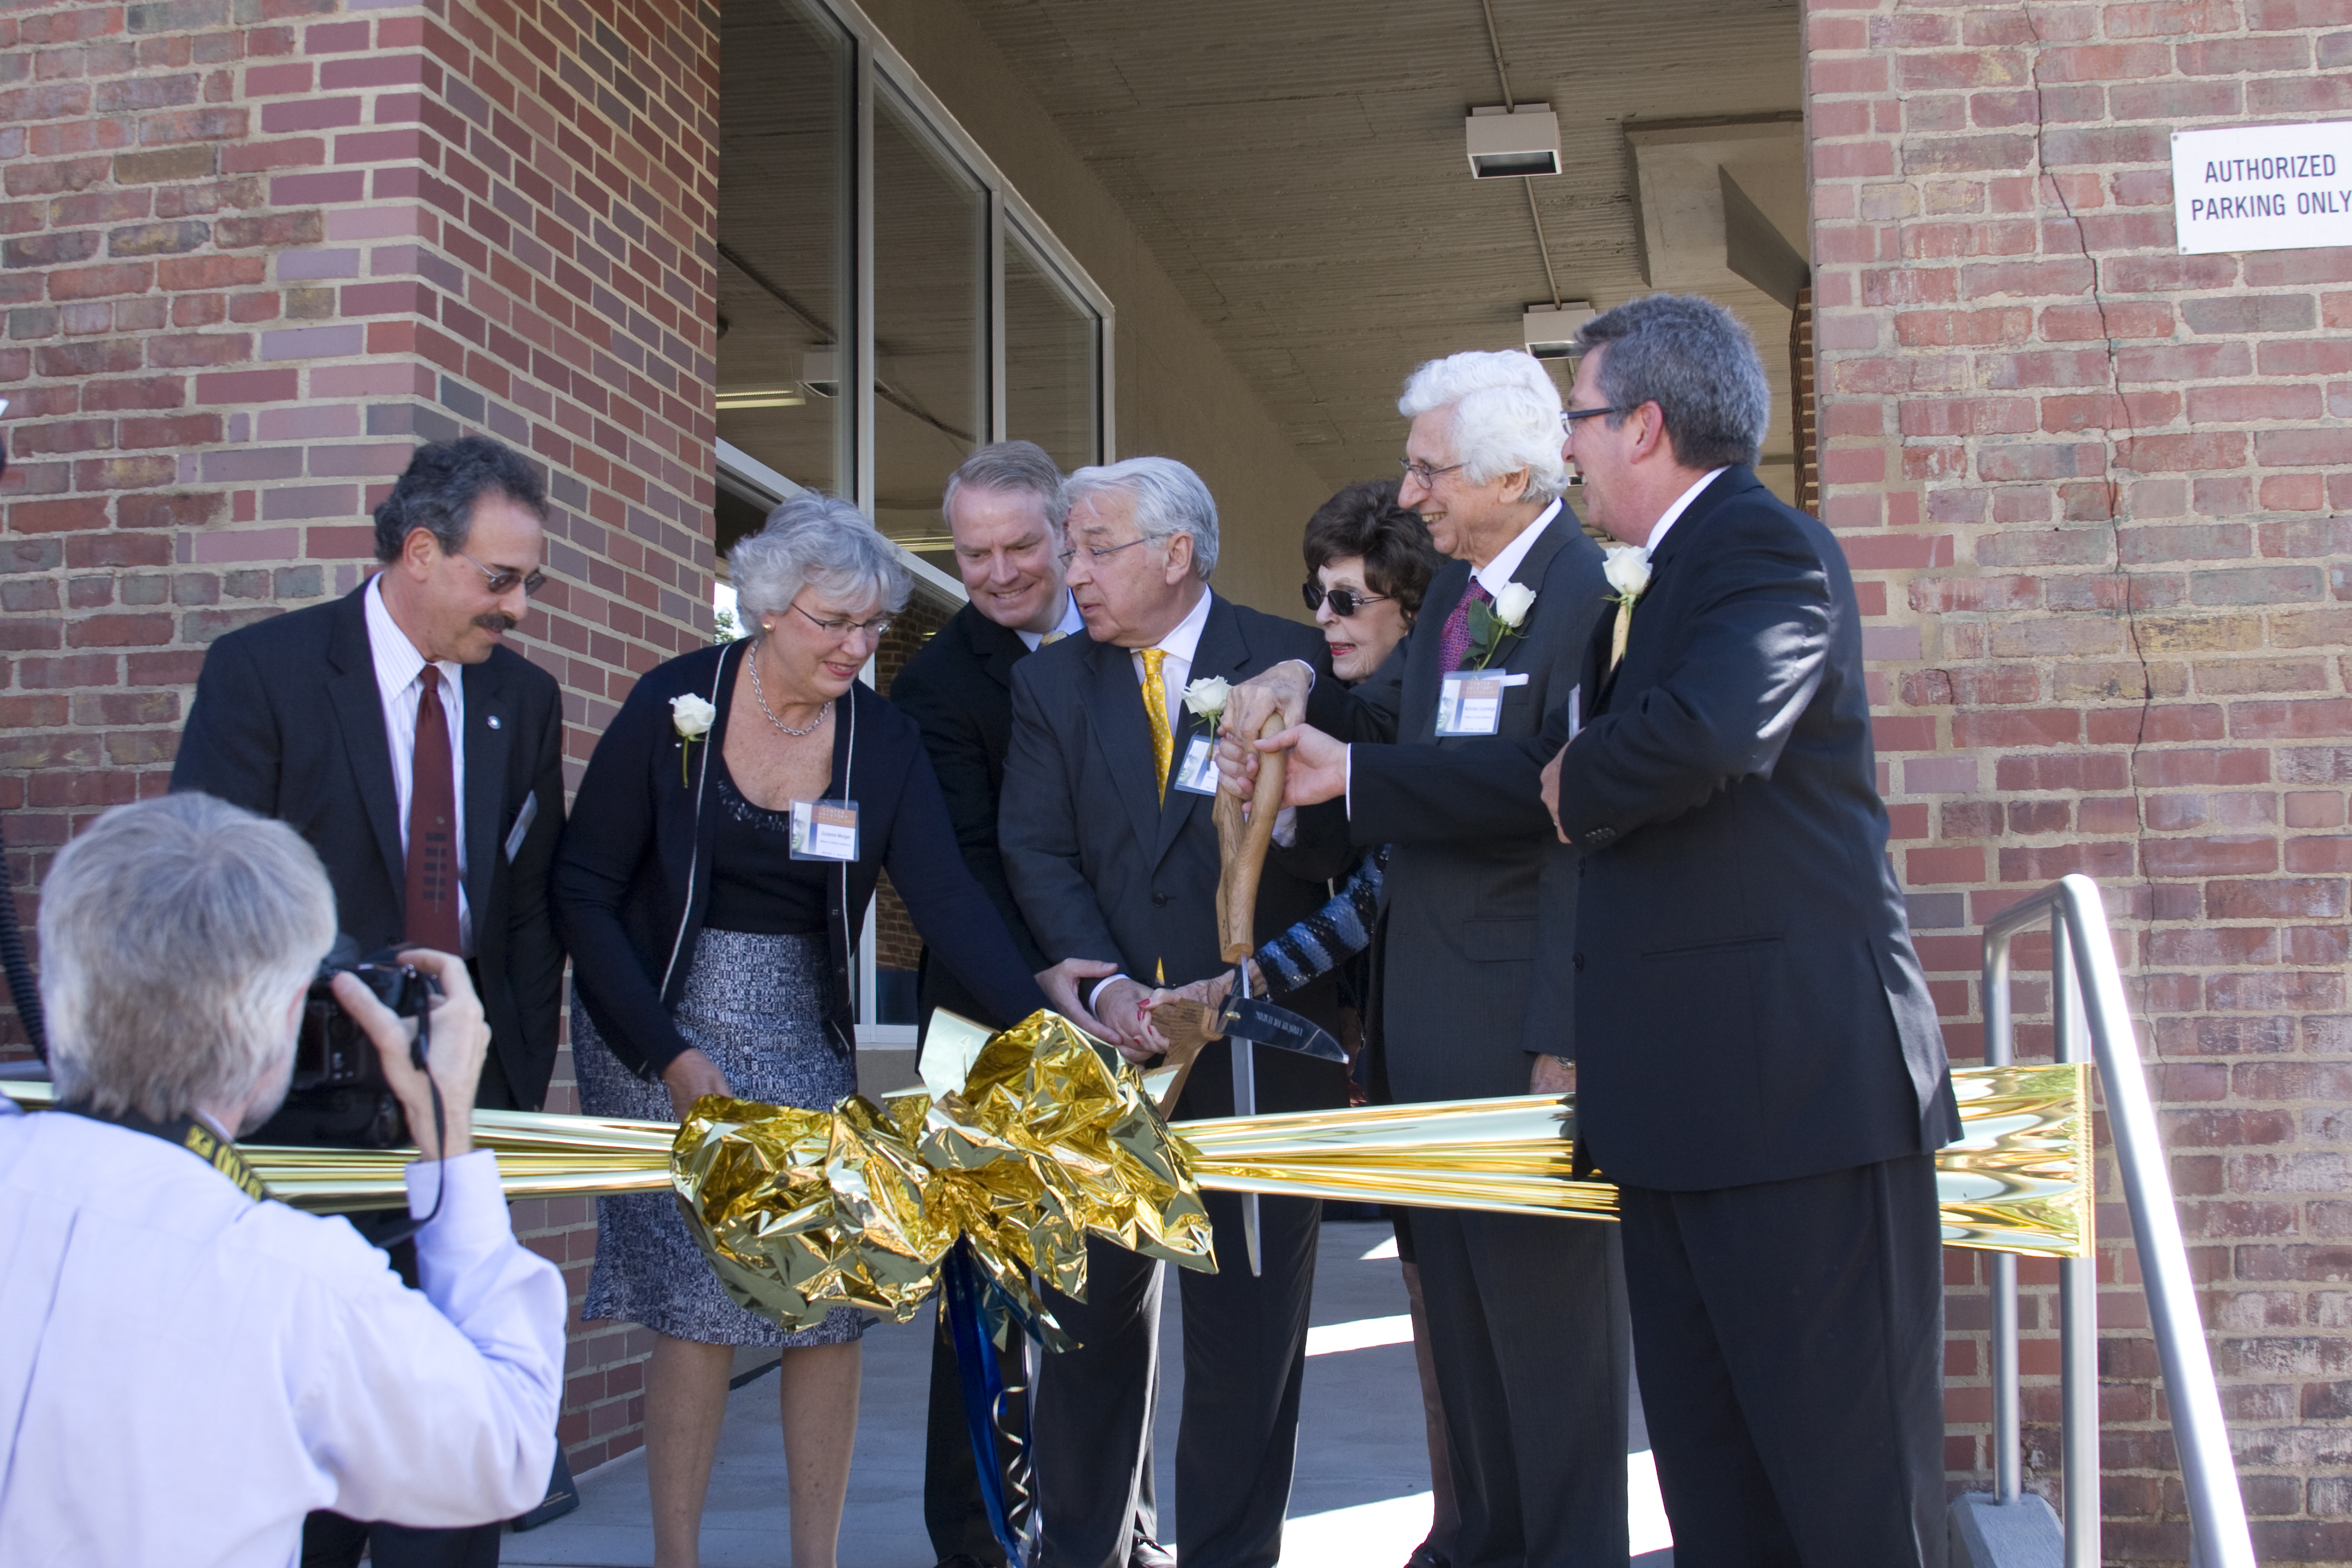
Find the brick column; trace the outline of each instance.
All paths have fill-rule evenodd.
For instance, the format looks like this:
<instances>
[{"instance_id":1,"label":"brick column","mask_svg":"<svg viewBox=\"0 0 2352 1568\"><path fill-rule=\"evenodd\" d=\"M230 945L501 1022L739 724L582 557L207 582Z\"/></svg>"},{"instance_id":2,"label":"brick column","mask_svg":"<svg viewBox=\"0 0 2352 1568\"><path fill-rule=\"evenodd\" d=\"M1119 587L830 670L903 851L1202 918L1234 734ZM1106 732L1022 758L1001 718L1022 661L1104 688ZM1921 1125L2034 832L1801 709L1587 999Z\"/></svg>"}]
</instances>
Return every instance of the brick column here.
<instances>
[{"instance_id":1,"label":"brick column","mask_svg":"<svg viewBox=\"0 0 2352 1568\"><path fill-rule=\"evenodd\" d=\"M548 587L517 642L564 682L573 777L637 673L706 636L709 615L717 36L709 12L633 0L377 5L362 0L163 0L127 5L35 2L0 15L1 385L13 470L0 500L0 802L10 833L9 884L26 913L48 854L96 810L166 786L179 724L205 644L225 629L355 586L373 551L367 515L419 441L481 431L508 440L545 465L552 502ZM599 1324L575 1331L563 1435L579 1467L635 1446L644 1331ZM590 1205L579 1200L518 1205L530 1243L565 1267L576 1305L594 1238ZM550 1108L573 1105L567 1056Z\"/></svg>"},{"instance_id":2,"label":"brick column","mask_svg":"<svg viewBox=\"0 0 2352 1568\"><path fill-rule=\"evenodd\" d=\"M1895 820L1895 852L1956 1058L1981 1051L1975 928L2020 896L2070 870L2096 877L2106 894L2160 1112L2261 1553L2266 1562L2352 1560L2351 1298L2346 1156L2347 784L2352 781L2352 583L2343 563L2352 498L2352 250L2179 257L2172 226L2168 132L2180 127L2344 114L2352 104L2352 13L2318 0L2027 5L1811 1L1806 16L1825 510L1866 585L1883 780ZM2106 1552L2112 1562L2181 1562L2188 1552L2180 1491L2125 1216L2108 1166L2100 1187ZM1989 1485L1982 1270L1952 1253L1949 1464L1956 1487ZM2023 1268L2028 1475L2048 1490L2056 1463L2055 1297L2049 1268ZM2024 1052L2048 1051L2046 942L2019 989Z\"/></svg>"}]
</instances>

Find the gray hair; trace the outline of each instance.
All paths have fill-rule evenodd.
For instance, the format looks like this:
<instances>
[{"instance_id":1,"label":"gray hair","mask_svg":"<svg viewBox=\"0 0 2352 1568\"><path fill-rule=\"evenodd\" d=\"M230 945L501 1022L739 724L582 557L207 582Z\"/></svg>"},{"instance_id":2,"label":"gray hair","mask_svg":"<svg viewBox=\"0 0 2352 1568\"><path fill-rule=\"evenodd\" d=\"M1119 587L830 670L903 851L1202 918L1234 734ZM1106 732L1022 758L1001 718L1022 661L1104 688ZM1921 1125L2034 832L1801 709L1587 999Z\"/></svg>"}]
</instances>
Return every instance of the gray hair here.
<instances>
[{"instance_id":1,"label":"gray hair","mask_svg":"<svg viewBox=\"0 0 2352 1568\"><path fill-rule=\"evenodd\" d=\"M835 497L809 493L782 502L771 511L762 529L737 542L727 557L742 625L757 626L764 616L782 613L807 586L844 602L872 598L894 615L905 605L913 581L897 549L855 506Z\"/></svg>"},{"instance_id":2,"label":"gray hair","mask_svg":"<svg viewBox=\"0 0 2352 1568\"><path fill-rule=\"evenodd\" d=\"M1143 537L1161 543L1182 532L1193 540L1192 571L1202 583L1210 581L1218 555L1218 516L1213 498L1204 482L1187 465L1170 458L1146 456L1103 466L1081 468L1070 474L1066 487L1071 508L1103 493L1126 495L1132 502L1132 520Z\"/></svg>"},{"instance_id":3,"label":"gray hair","mask_svg":"<svg viewBox=\"0 0 2352 1568\"><path fill-rule=\"evenodd\" d=\"M1064 477L1052 458L1034 442L1016 439L983 445L973 451L950 475L942 496L942 516L953 529L952 505L958 494L964 488L1029 495L1038 501L1049 529L1058 532L1064 526L1070 503Z\"/></svg>"},{"instance_id":4,"label":"gray hair","mask_svg":"<svg viewBox=\"0 0 2352 1568\"><path fill-rule=\"evenodd\" d=\"M530 459L494 438L478 436L419 447L384 500L373 511L377 560L388 563L398 560L409 534L420 527L428 531L445 554L461 551L468 541L474 507L486 496L503 495L532 510L544 522L549 510L544 489Z\"/></svg>"},{"instance_id":5,"label":"gray hair","mask_svg":"<svg viewBox=\"0 0 2352 1568\"><path fill-rule=\"evenodd\" d=\"M178 794L112 807L58 854L44 885L38 923L42 964L40 988L56 1082L62 1100L165 1122L199 1109L241 1106L274 1078L282 1085L292 1066L294 1034L289 1005L311 977L337 935L335 895L316 852L291 828L203 794Z\"/></svg>"},{"instance_id":6,"label":"gray hair","mask_svg":"<svg viewBox=\"0 0 2352 1568\"><path fill-rule=\"evenodd\" d=\"M1621 425L1626 414L1650 401L1658 404L1675 458L1685 468L1703 470L1756 461L1769 422L1769 389L1762 364L1747 328L1721 306L1698 296L1661 293L1630 301L1585 322L1577 339L1580 351L1606 348L1598 374L1598 388L1607 405L1621 412L1607 416L1612 427Z\"/></svg>"},{"instance_id":7,"label":"gray hair","mask_svg":"<svg viewBox=\"0 0 2352 1568\"><path fill-rule=\"evenodd\" d=\"M1449 405L1453 408L1454 456L1473 483L1484 484L1524 469L1528 477L1521 500L1553 500L1564 494L1569 487L1559 390L1540 361L1521 351L1469 351L1424 363L1408 379L1397 407L1407 419Z\"/></svg>"}]
</instances>

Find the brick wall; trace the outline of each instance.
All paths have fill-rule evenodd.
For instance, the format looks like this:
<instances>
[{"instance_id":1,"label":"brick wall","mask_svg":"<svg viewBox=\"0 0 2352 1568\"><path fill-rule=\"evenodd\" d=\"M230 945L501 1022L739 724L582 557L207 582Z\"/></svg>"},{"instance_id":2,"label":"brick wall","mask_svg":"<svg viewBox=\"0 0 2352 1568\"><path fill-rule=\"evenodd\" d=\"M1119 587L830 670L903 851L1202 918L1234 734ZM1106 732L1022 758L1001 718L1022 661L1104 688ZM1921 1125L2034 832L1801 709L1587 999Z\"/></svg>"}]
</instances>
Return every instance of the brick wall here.
<instances>
[{"instance_id":1,"label":"brick wall","mask_svg":"<svg viewBox=\"0 0 2352 1568\"><path fill-rule=\"evenodd\" d=\"M2344 116L2352 106L2352 15L2339 0L2197 0L2153 4L1954 5L1810 0L1807 25L1824 516L1840 531L1861 583L1895 847L1956 1058L1980 1051L1975 928L2018 896L2077 869L2105 888L2163 1123L2263 1560L2352 1561L2352 1206L2344 1202L2352 1031L2345 993L2352 762L2352 585L2344 559L2352 539L2352 250L2179 257L2171 223L2168 132L2200 125ZM2186 1559L2182 1503L2130 1247L2108 1242L2100 1259L2107 1558L2130 1563ZM1953 1254L1950 1467L1956 1485L1989 1483L1982 1279L1973 1258ZM2039 1488L2055 1483L2056 1347L2051 1269L2027 1264L2028 1466ZM2047 943L2020 994L2027 1053L2047 1052ZM2101 1185L2102 1234L2128 1234L2110 1169Z\"/></svg>"},{"instance_id":2,"label":"brick wall","mask_svg":"<svg viewBox=\"0 0 2352 1568\"><path fill-rule=\"evenodd\" d=\"M486 431L531 453L551 478L550 584L517 641L564 684L573 777L636 673L700 640L709 618L712 260L717 78L715 15L652 0L488 0L374 6L362 0L165 0L126 5L17 1L0 9L0 384L12 469L0 501L0 801L9 833L8 884L25 911L50 852L104 805L165 788L178 727L205 644L226 628L354 586L370 550L366 514L421 439ZM579 1467L635 1446L644 1331L605 1324L575 1331L563 1435ZM576 1305L593 1237L590 1205L579 1200L517 1205L530 1243L565 1265ZM566 1058L550 1107L574 1105Z\"/></svg>"}]
</instances>

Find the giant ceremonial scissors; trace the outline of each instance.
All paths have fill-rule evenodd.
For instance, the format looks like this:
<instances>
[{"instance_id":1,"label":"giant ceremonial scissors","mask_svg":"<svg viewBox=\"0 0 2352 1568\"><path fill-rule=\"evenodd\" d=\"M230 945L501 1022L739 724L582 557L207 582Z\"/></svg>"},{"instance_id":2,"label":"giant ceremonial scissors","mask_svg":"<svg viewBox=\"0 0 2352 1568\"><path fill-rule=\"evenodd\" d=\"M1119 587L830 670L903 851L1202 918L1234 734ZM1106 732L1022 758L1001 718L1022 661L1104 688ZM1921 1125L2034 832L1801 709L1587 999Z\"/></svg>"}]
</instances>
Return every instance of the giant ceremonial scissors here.
<instances>
[{"instance_id":1,"label":"giant ceremonial scissors","mask_svg":"<svg viewBox=\"0 0 2352 1568\"><path fill-rule=\"evenodd\" d=\"M1154 1023L1171 1045L1164 1065L1151 1080L1164 1114L1171 1114L1194 1058L1210 1041L1228 1039L1233 1054L1234 1115L1255 1116L1255 1048L1261 1044L1347 1065L1345 1049L1326 1031L1297 1014L1249 995L1255 909L1258 887L1277 814L1271 806L1251 814L1237 795L1220 788L1213 807L1221 856L1216 912L1223 959L1237 964L1236 979L1223 1004L1213 1008L1197 1003L1167 1003L1154 1008ZM1259 1194L1243 1194L1244 1239L1253 1276L1262 1274ZM1287 753L1274 752L1262 758L1257 799L1271 803L1280 801ZM1278 711L1268 716L1260 735L1280 730L1289 721Z\"/></svg>"}]
</instances>

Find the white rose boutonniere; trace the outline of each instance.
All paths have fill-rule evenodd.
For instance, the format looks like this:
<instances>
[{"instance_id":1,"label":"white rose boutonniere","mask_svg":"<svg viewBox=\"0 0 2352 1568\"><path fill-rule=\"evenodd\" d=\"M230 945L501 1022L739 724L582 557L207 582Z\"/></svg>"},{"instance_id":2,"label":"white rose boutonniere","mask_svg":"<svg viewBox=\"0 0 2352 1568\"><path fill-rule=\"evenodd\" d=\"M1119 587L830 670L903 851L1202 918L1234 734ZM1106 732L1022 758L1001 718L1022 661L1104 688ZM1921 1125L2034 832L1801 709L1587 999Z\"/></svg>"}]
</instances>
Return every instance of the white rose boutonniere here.
<instances>
[{"instance_id":1,"label":"white rose boutonniere","mask_svg":"<svg viewBox=\"0 0 2352 1568\"><path fill-rule=\"evenodd\" d=\"M1648 551L1643 546L1625 545L1610 548L1604 559L1604 578L1613 591L1610 598L1618 607L1612 636L1610 668L1612 671L1627 648L1632 616L1637 602L1650 584L1651 569Z\"/></svg>"},{"instance_id":2,"label":"white rose boutonniere","mask_svg":"<svg viewBox=\"0 0 2352 1568\"><path fill-rule=\"evenodd\" d=\"M705 738L715 721L717 710L714 705L701 697L689 693L670 699L675 731L681 740L681 784L688 784L688 759L693 742Z\"/></svg>"},{"instance_id":3,"label":"white rose boutonniere","mask_svg":"<svg viewBox=\"0 0 2352 1568\"><path fill-rule=\"evenodd\" d=\"M1507 583L1489 603L1475 603L1467 619L1473 638L1472 650L1477 656L1473 668L1486 668L1506 637L1519 634L1538 596L1534 590L1517 581Z\"/></svg>"},{"instance_id":4,"label":"white rose boutonniere","mask_svg":"<svg viewBox=\"0 0 2352 1568\"><path fill-rule=\"evenodd\" d=\"M1537 596L1534 591L1521 583L1510 582L1496 595L1493 610L1495 616L1507 631L1516 632L1520 628Z\"/></svg>"},{"instance_id":5,"label":"white rose boutonniere","mask_svg":"<svg viewBox=\"0 0 2352 1568\"><path fill-rule=\"evenodd\" d=\"M1194 680L1188 684L1182 694L1185 706L1213 731L1220 722L1230 694L1230 683L1223 678L1212 677Z\"/></svg>"},{"instance_id":6,"label":"white rose boutonniere","mask_svg":"<svg viewBox=\"0 0 2352 1568\"><path fill-rule=\"evenodd\" d=\"M1604 562L1604 575L1618 603L1629 605L1645 591L1650 576L1648 552L1642 546L1626 545L1613 547L1607 552Z\"/></svg>"}]
</instances>

